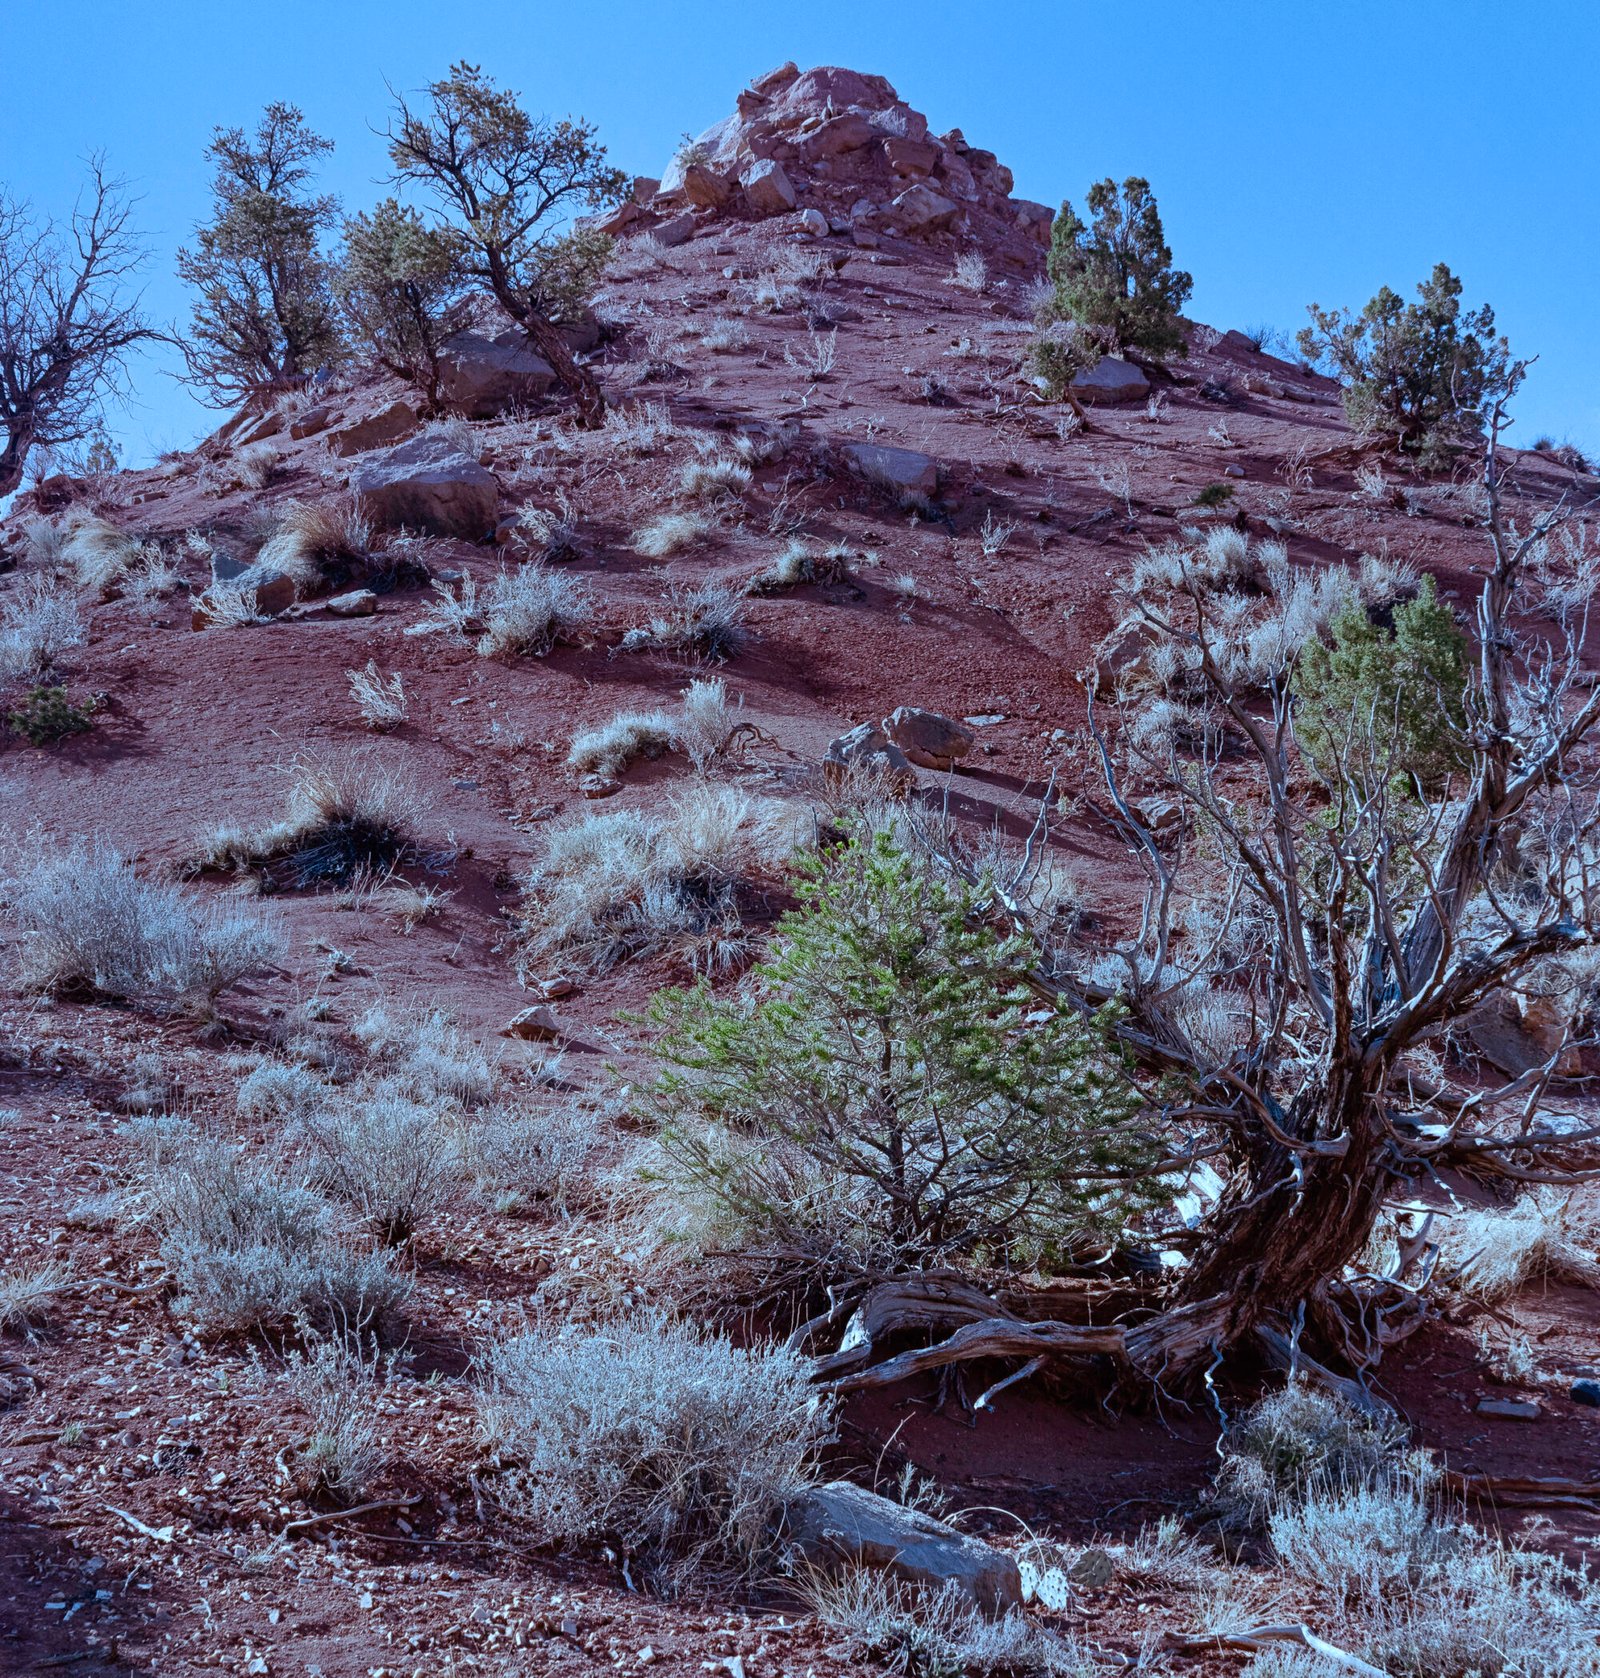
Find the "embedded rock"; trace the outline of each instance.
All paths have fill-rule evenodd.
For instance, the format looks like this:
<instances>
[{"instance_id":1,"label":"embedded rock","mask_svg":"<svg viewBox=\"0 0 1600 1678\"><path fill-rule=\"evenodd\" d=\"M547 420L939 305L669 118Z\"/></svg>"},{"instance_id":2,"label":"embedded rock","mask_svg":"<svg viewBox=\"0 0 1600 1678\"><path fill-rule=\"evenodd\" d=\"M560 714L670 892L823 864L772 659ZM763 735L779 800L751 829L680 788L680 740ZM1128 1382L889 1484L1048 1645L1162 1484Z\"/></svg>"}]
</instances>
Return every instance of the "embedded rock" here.
<instances>
[{"instance_id":1,"label":"embedded rock","mask_svg":"<svg viewBox=\"0 0 1600 1678\"><path fill-rule=\"evenodd\" d=\"M960 213L958 204L926 184L918 182L893 199L889 211L890 218L896 229L911 236L924 236L950 227Z\"/></svg>"},{"instance_id":2,"label":"embedded rock","mask_svg":"<svg viewBox=\"0 0 1600 1678\"><path fill-rule=\"evenodd\" d=\"M376 522L393 528L402 525L436 534L478 539L495 527L499 487L493 474L463 452L446 436L424 434L359 464L351 474L349 488Z\"/></svg>"},{"instance_id":3,"label":"embedded rock","mask_svg":"<svg viewBox=\"0 0 1600 1678\"><path fill-rule=\"evenodd\" d=\"M702 165L692 163L683 170L678 188L691 205L698 208L717 210L725 209L733 197L734 187L730 181Z\"/></svg>"},{"instance_id":4,"label":"embedded rock","mask_svg":"<svg viewBox=\"0 0 1600 1678\"><path fill-rule=\"evenodd\" d=\"M938 1592L951 1585L989 1614L998 1614L1022 1601L1020 1570L1012 1557L923 1513L895 1503L845 1480L813 1487L789 1512L789 1541L795 1561L828 1573L858 1567L879 1569L900 1581Z\"/></svg>"},{"instance_id":5,"label":"embedded rock","mask_svg":"<svg viewBox=\"0 0 1600 1678\"><path fill-rule=\"evenodd\" d=\"M561 1039L563 1033L553 1009L547 1004L536 1004L519 1012L502 1029L500 1034L528 1041L551 1041Z\"/></svg>"},{"instance_id":6,"label":"embedded rock","mask_svg":"<svg viewBox=\"0 0 1600 1678\"><path fill-rule=\"evenodd\" d=\"M938 491L939 465L933 458L919 452L887 445L854 442L843 447L842 454L850 469L870 481L892 490L930 497Z\"/></svg>"},{"instance_id":7,"label":"embedded rock","mask_svg":"<svg viewBox=\"0 0 1600 1678\"><path fill-rule=\"evenodd\" d=\"M1094 366L1075 376L1071 384L1072 391L1082 402L1101 405L1117 405L1142 401L1148 397L1151 387L1143 371L1136 366L1116 356L1105 355Z\"/></svg>"},{"instance_id":8,"label":"embedded rock","mask_svg":"<svg viewBox=\"0 0 1600 1678\"><path fill-rule=\"evenodd\" d=\"M335 456L345 457L395 443L415 429L421 417L409 403L397 401L378 412L331 432L327 438L327 447Z\"/></svg>"},{"instance_id":9,"label":"embedded rock","mask_svg":"<svg viewBox=\"0 0 1600 1678\"><path fill-rule=\"evenodd\" d=\"M454 334L441 348L441 391L451 408L471 418L492 418L513 404L543 398L556 382L553 368L519 335L507 334L511 343L469 332Z\"/></svg>"},{"instance_id":10,"label":"embedded rock","mask_svg":"<svg viewBox=\"0 0 1600 1678\"><path fill-rule=\"evenodd\" d=\"M660 244L669 248L683 244L693 236L699 224L692 213L686 212L657 225L651 235Z\"/></svg>"},{"instance_id":11,"label":"embedded rock","mask_svg":"<svg viewBox=\"0 0 1600 1678\"><path fill-rule=\"evenodd\" d=\"M889 741L901 750L911 764L937 771L947 771L954 767L955 762L969 753L974 743L974 735L967 727L942 714L912 706L899 706L884 720L883 729Z\"/></svg>"}]
</instances>

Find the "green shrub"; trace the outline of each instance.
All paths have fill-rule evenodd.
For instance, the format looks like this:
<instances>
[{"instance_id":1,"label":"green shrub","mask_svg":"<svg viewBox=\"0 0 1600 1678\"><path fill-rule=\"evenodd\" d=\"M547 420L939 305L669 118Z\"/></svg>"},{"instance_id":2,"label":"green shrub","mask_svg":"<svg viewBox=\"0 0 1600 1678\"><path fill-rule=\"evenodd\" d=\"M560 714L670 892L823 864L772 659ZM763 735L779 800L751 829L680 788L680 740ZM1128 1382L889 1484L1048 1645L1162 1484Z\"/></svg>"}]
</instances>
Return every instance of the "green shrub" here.
<instances>
[{"instance_id":1,"label":"green shrub","mask_svg":"<svg viewBox=\"0 0 1600 1678\"><path fill-rule=\"evenodd\" d=\"M65 686L39 686L29 690L18 708L7 715L7 724L13 732L23 736L34 746L53 744L66 737L89 730L95 706L92 700L81 706L72 705Z\"/></svg>"},{"instance_id":2,"label":"green shrub","mask_svg":"<svg viewBox=\"0 0 1600 1678\"><path fill-rule=\"evenodd\" d=\"M1156 203L1146 179L1130 176L1120 186L1108 177L1090 187L1086 203L1093 222L1085 222L1068 202L1064 202L1053 226L1047 272L1056 292L1048 309L1054 318L1105 330L1115 350L1139 349L1157 360L1187 351L1178 314L1192 292L1192 276L1174 268Z\"/></svg>"},{"instance_id":3,"label":"green shrub","mask_svg":"<svg viewBox=\"0 0 1600 1678\"><path fill-rule=\"evenodd\" d=\"M719 998L706 986L659 993L651 1009L667 1070L643 1100L662 1127L663 1154L690 1182L736 1220L749 1244L818 1254L825 1263L873 1271L977 1259L1047 1263L1083 1238L1112 1239L1130 1214L1150 1202L1141 1175L1156 1155L1134 1125L1139 1105L1107 1042L1107 1021L1047 1010L1018 980L1031 956L1020 940L1000 939L978 923L975 894L957 890L880 833L801 861L800 908L780 920L775 950L755 969L746 995Z\"/></svg>"},{"instance_id":4,"label":"green shrub","mask_svg":"<svg viewBox=\"0 0 1600 1678\"><path fill-rule=\"evenodd\" d=\"M1311 640L1300 658L1294 679L1297 739L1318 774L1327 781L1352 771L1406 776L1425 788L1435 787L1453 770L1465 767L1469 754L1464 738L1468 647L1449 607L1438 600L1435 579L1425 575L1415 599L1393 610L1393 630L1386 630L1353 600L1330 623L1332 646Z\"/></svg>"},{"instance_id":5,"label":"green shrub","mask_svg":"<svg viewBox=\"0 0 1600 1678\"><path fill-rule=\"evenodd\" d=\"M1232 500L1234 493L1233 487L1227 483L1218 481L1207 484L1195 495L1194 505L1206 508L1214 508L1222 506Z\"/></svg>"},{"instance_id":6,"label":"green shrub","mask_svg":"<svg viewBox=\"0 0 1600 1678\"><path fill-rule=\"evenodd\" d=\"M1386 286L1357 314L1309 305L1312 324L1298 334L1298 346L1309 359L1330 362L1345 384L1344 403L1353 428L1391 437L1404 449L1431 462L1480 437L1486 407L1507 390L1512 366L1508 341L1494 335L1494 313L1488 306L1463 314L1460 305L1462 285L1445 264L1437 264L1428 280L1417 287L1418 302L1407 304Z\"/></svg>"}]
</instances>

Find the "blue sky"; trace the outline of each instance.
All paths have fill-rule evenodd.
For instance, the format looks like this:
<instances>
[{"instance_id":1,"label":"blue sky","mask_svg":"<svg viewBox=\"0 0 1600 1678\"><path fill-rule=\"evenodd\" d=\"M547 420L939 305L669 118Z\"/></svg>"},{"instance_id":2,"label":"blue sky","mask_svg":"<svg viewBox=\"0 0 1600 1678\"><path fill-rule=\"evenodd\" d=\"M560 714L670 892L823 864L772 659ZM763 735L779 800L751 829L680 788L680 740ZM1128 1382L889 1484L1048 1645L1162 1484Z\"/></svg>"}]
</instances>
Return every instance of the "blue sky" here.
<instances>
[{"instance_id":1,"label":"blue sky","mask_svg":"<svg viewBox=\"0 0 1600 1678\"><path fill-rule=\"evenodd\" d=\"M743 82L787 58L881 73L940 130L955 124L1014 168L1018 194L1054 204L1102 175L1146 174L1157 194L1177 260L1196 277L1191 313L1224 328L1266 323L1297 330L1307 303L1360 304L1383 282L1407 293L1441 259L1465 279L1468 303L1492 302L1517 351L1540 355L1521 404L1520 443L1543 431L1600 452L1600 348L1596 335L1596 73L1600 10L1591 0L1550 0L1536 8L1498 0L1194 0L1098 1L816 0L781 6L738 0L469 1L275 0L267 5L9 0L0 57L0 184L47 212L69 208L84 153L102 147L144 198L139 215L153 247L145 300L168 322L187 312L171 254L206 210L205 146L213 125L249 125L268 99L292 100L337 147L324 180L354 210L381 196L386 85L413 90L464 57L522 92L530 109L594 119L620 167L658 174L679 137L725 116ZM130 464L192 441L217 421L151 359L136 368L137 400L111 420Z\"/></svg>"}]
</instances>

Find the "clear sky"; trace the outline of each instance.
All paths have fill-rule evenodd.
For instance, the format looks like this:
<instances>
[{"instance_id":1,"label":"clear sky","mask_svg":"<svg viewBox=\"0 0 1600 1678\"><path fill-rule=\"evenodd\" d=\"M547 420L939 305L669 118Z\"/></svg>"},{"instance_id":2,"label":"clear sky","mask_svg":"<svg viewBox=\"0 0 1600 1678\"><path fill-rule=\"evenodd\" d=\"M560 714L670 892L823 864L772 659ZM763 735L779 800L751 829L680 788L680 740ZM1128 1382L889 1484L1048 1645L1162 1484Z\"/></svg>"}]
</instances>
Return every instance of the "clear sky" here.
<instances>
[{"instance_id":1,"label":"clear sky","mask_svg":"<svg viewBox=\"0 0 1600 1678\"><path fill-rule=\"evenodd\" d=\"M1441 259L1465 279L1468 303L1491 302L1518 352L1540 355L1521 405L1520 443L1543 431L1600 453L1600 346L1596 333L1599 6L1595 0L1118 0L812 0L785 6L753 0L267 0L4 0L0 8L0 185L51 213L69 208L85 153L101 147L144 197L139 216L153 248L145 301L167 322L187 313L171 254L206 210L205 146L214 125L251 125L265 101L292 100L337 147L324 180L354 210L381 196L386 85L414 90L463 57L522 92L530 110L594 119L620 167L658 175L680 136L724 117L745 81L788 58L882 74L941 131L955 125L1014 169L1017 194L1055 204L1102 175L1146 174L1156 191L1176 259L1196 278L1190 313L1217 326L1302 326L1307 302L1360 305L1384 282L1406 293ZM136 367L137 401L111 421L130 465L191 441L217 422L151 358Z\"/></svg>"}]
</instances>

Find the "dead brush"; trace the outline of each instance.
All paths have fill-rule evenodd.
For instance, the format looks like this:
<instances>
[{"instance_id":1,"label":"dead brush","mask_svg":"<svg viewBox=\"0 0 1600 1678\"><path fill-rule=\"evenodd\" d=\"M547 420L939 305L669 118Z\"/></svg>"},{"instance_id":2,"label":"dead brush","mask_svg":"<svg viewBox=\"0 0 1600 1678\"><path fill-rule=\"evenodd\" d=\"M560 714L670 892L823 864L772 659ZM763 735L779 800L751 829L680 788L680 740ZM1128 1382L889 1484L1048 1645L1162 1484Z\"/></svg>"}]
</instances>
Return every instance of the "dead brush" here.
<instances>
[{"instance_id":1,"label":"dead brush","mask_svg":"<svg viewBox=\"0 0 1600 1678\"><path fill-rule=\"evenodd\" d=\"M382 1375L390 1372L391 1363L381 1358L376 1346L363 1347L359 1334L347 1339L313 1338L308 1346L288 1352L279 1375L290 1399L306 1415L309 1430L293 1451L284 1453L295 1488L309 1503L348 1506L363 1498L386 1460L376 1417Z\"/></svg>"},{"instance_id":2,"label":"dead brush","mask_svg":"<svg viewBox=\"0 0 1600 1678\"><path fill-rule=\"evenodd\" d=\"M28 1268L9 1269L0 1274L0 1334L19 1334L32 1338L73 1290L70 1274L62 1265L47 1263Z\"/></svg>"},{"instance_id":3,"label":"dead brush","mask_svg":"<svg viewBox=\"0 0 1600 1678\"><path fill-rule=\"evenodd\" d=\"M806 584L839 584L850 580L849 562L851 551L847 543L838 542L819 547L800 537L793 537L768 566L745 584L744 593L754 596L769 595Z\"/></svg>"},{"instance_id":4,"label":"dead brush","mask_svg":"<svg viewBox=\"0 0 1600 1678\"><path fill-rule=\"evenodd\" d=\"M578 518L572 503L565 492L557 492L555 508L544 508L527 501L519 508L512 545L520 553L548 563L568 563L583 557L578 537Z\"/></svg>"},{"instance_id":5,"label":"dead brush","mask_svg":"<svg viewBox=\"0 0 1600 1678\"><path fill-rule=\"evenodd\" d=\"M674 722L663 710L648 713L632 712L618 714L607 723L574 735L567 757L567 767L577 774L613 778L635 760L658 758L672 748L674 737Z\"/></svg>"},{"instance_id":6,"label":"dead brush","mask_svg":"<svg viewBox=\"0 0 1600 1678\"><path fill-rule=\"evenodd\" d=\"M364 669L344 672L365 726L376 732L386 732L398 726L408 718L408 705L401 673L396 671L384 677L375 659L370 659Z\"/></svg>"},{"instance_id":7,"label":"dead brush","mask_svg":"<svg viewBox=\"0 0 1600 1678\"><path fill-rule=\"evenodd\" d=\"M301 595L339 590L367 572L372 541L372 526L355 500L346 498L334 501L313 503L292 501L284 505L273 530L258 554L257 565L284 572L294 580Z\"/></svg>"},{"instance_id":8,"label":"dead brush","mask_svg":"<svg viewBox=\"0 0 1600 1678\"><path fill-rule=\"evenodd\" d=\"M263 441L240 448L234 458L232 472L233 482L240 487L258 491L269 487L281 474L284 463L279 450L272 443Z\"/></svg>"},{"instance_id":9,"label":"dead brush","mask_svg":"<svg viewBox=\"0 0 1600 1678\"><path fill-rule=\"evenodd\" d=\"M272 889L301 889L348 885L357 878L390 872L414 852L412 828L423 806L413 782L397 767L382 762L365 749L322 756L303 754L292 762L288 813L280 822L254 832L235 827L214 830L203 842L191 865L202 871L257 872Z\"/></svg>"},{"instance_id":10,"label":"dead brush","mask_svg":"<svg viewBox=\"0 0 1600 1678\"><path fill-rule=\"evenodd\" d=\"M720 663L739 654L748 640L742 601L730 588L716 582L689 587L678 584L670 585L661 610L646 624L626 631L617 650L624 653L655 652L702 663Z\"/></svg>"}]
</instances>

